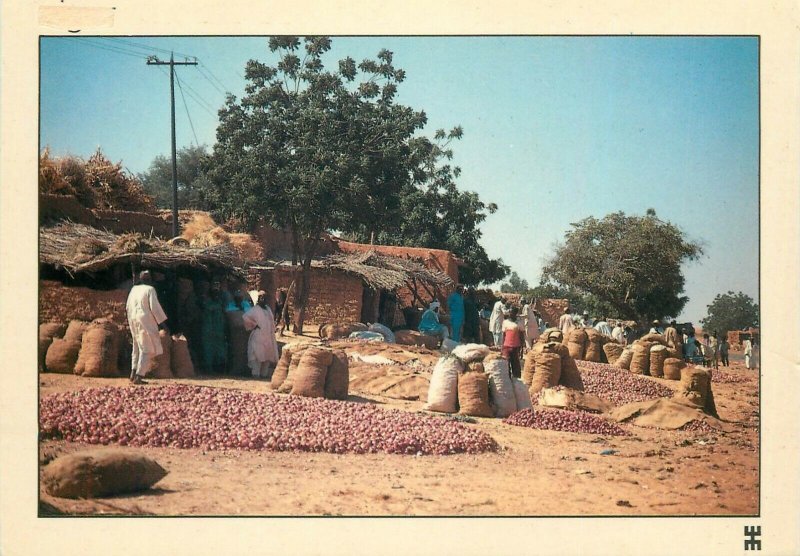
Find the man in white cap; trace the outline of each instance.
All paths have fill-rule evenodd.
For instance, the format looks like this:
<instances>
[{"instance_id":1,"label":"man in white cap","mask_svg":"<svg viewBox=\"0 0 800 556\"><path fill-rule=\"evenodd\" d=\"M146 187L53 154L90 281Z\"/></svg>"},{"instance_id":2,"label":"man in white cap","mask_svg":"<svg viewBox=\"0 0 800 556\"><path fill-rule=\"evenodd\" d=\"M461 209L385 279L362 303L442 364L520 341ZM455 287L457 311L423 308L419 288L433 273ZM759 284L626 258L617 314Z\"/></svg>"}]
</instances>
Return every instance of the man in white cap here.
<instances>
[{"instance_id":1,"label":"man in white cap","mask_svg":"<svg viewBox=\"0 0 800 556\"><path fill-rule=\"evenodd\" d=\"M271 310L268 305L266 292L262 290L258 292L255 306L247 311L242 317L245 329L251 331L248 343L248 366L250 367L252 376L256 378L269 378L270 367L278 363L278 348L275 333L275 320Z\"/></svg>"},{"instance_id":2,"label":"man in white cap","mask_svg":"<svg viewBox=\"0 0 800 556\"><path fill-rule=\"evenodd\" d=\"M495 303L489 319L489 329L493 336L494 345L499 347L502 346L502 327L507 309L502 299L500 299Z\"/></svg>"},{"instance_id":3,"label":"man in white cap","mask_svg":"<svg viewBox=\"0 0 800 556\"><path fill-rule=\"evenodd\" d=\"M152 278L150 272L145 270L140 273L139 278L140 283L133 286L127 298L126 309L128 322L132 337L132 368L130 379L134 384L144 384L143 378L151 369L154 357L163 354L159 331L167 317L159 303L156 291L152 284Z\"/></svg>"},{"instance_id":4,"label":"man in white cap","mask_svg":"<svg viewBox=\"0 0 800 556\"><path fill-rule=\"evenodd\" d=\"M430 336L440 336L444 340L449 339L448 328L444 325L440 324L438 316L440 305L438 301L434 300L430 304L428 309L423 314L418 329L419 332Z\"/></svg>"}]
</instances>

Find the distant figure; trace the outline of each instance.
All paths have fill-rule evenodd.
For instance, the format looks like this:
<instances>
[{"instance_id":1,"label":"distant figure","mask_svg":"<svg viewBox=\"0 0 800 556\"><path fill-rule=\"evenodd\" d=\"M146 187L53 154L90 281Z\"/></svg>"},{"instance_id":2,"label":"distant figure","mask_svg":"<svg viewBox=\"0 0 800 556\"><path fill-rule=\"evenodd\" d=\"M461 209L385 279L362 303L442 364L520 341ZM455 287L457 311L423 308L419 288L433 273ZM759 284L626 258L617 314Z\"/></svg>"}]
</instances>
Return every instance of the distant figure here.
<instances>
[{"instance_id":1,"label":"distant figure","mask_svg":"<svg viewBox=\"0 0 800 556\"><path fill-rule=\"evenodd\" d=\"M288 311L284 317L284 309L287 302L287 292L285 288L281 288L276 291L275 318L276 327L280 322L280 336L283 336L285 330L289 325Z\"/></svg>"},{"instance_id":2,"label":"distant figure","mask_svg":"<svg viewBox=\"0 0 800 556\"><path fill-rule=\"evenodd\" d=\"M252 376L258 378L269 378L270 367L278 363L278 348L275 333L275 321L267 302L267 294L263 290L258 292L257 304L243 315L244 328L251 331L248 343L248 366L250 367Z\"/></svg>"},{"instance_id":3,"label":"distant figure","mask_svg":"<svg viewBox=\"0 0 800 556\"><path fill-rule=\"evenodd\" d=\"M745 367L748 369L754 368L752 356L753 356L753 341L749 338L743 342Z\"/></svg>"},{"instance_id":4,"label":"distant figure","mask_svg":"<svg viewBox=\"0 0 800 556\"><path fill-rule=\"evenodd\" d=\"M702 356L700 348L696 341L694 331L687 331L687 341L684 345L684 355L686 359L692 360Z\"/></svg>"},{"instance_id":5,"label":"distant figure","mask_svg":"<svg viewBox=\"0 0 800 556\"><path fill-rule=\"evenodd\" d=\"M626 342L623 325L621 321L618 321L612 331L611 335L614 340L618 343L624 345L626 344Z\"/></svg>"},{"instance_id":6,"label":"distant figure","mask_svg":"<svg viewBox=\"0 0 800 556\"><path fill-rule=\"evenodd\" d=\"M605 317L603 317L595 324L594 328L600 333L607 336L611 336L612 330Z\"/></svg>"},{"instance_id":7,"label":"distant figure","mask_svg":"<svg viewBox=\"0 0 800 556\"><path fill-rule=\"evenodd\" d=\"M717 337L717 333L718 332L714 331L711 336L709 340L709 347L711 348L713 357L712 362L713 368L718 368L719 364L719 343Z\"/></svg>"},{"instance_id":8,"label":"distant figure","mask_svg":"<svg viewBox=\"0 0 800 556\"><path fill-rule=\"evenodd\" d=\"M154 357L163 353L159 332L167 318L159 302L150 272L145 270L140 273L139 278L140 283L133 286L127 298L126 309L128 322L132 337L132 368L130 379L134 384L145 384L143 378L150 371Z\"/></svg>"},{"instance_id":9,"label":"distant figure","mask_svg":"<svg viewBox=\"0 0 800 556\"><path fill-rule=\"evenodd\" d=\"M447 304L450 317L450 321L452 333L451 336L453 340L460 343L462 336L462 330L464 322L464 310L465 312L463 293L464 289L462 285L458 285L454 291L447 297Z\"/></svg>"},{"instance_id":10,"label":"distant figure","mask_svg":"<svg viewBox=\"0 0 800 556\"><path fill-rule=\"evenodd\" d=\"M434 300L434 301L430 303L429 307L423 314L418 329L418 331L426 335L433 336L438 336L445 340L449 338L447 326L440 324L438 314L440 306L439 302Z\"/></svg>"},{"instance_id":11,"label":"distant figure","mask_svg":"<svg viewBox=\"0 0 800 556\"><path fill-rule=\"evenodd\" d=\"M582 316L581 319L581 326L585 328L592 328L594 324L594 322L590 317L588 311L584 311Z\"/></svg>"},{"instance_id":12,"label":"distant figure","mask_svg":"<svg viewBox=\"0 0 800 556\"><path fill-rule=\"evenodd\" d=\"M560 318L558 325L559 329L561 330L564 337L566 338L568 334L575 326L572 315L570 313L569 307L566 307L563 314Z\"/></svg>"},{"instance_id":13,"label":"distant figure","mask_svg":"<svg viewBox=\"0 0 800 556\"><path fill-rule=\"evenodd\" d=\"M508 360L513 377L521 378L521 350L524 340L524 333L517 322L518 313L516 308L512 307L502 325L503 340L502 341L502 356Z\"/></svg>"},{"instance_id":14,"label":"distant figure","mask_svg":"<svg viewBox=\"0 0 800 556\"><path fill-rule=\"evenodd\" d=\"M683 339L681 334L677 331L677 324L675 320L672 320L669 326L665 329L664 334L666 345L681 352L682 350Z\"/></svg>"},{"instance_id":15,"label":"distant figure","mask_svg":"<svg viewBox=\"0 0 800 556\"><path fill-rule=\"evenodd\" d=\"M474 288L469 288L464 300L464 315L463 338L463 342L471 342L475 343L480 341L480 320Z\"/></svg>"},{"instance_id":16,"label":"distant figure","mask_svg":"<svg viewBox=\"0 0 800 556\"><path fill-rule=\"evenodd\" d=\"M226 312L239 311L245 312L253 308L253 304L247 295L246 295L239 289L237 289L232 292L232 300L226 305L225 310Z\"/></svg>"},{"instance_id":17,"label":"distant figure","mask_svg":"<svg viewBox=\"0 0 800 556\"><path fill-rule=\"evenodd\" d=\"M729 366L729 362L728 358L729 352L729 345L725 336L723 336L719 343L719 351L720 359L722 363L725 367Z\"/></svg>"},{"instance_id":18,"label":"distant figure","mask_svg":"<svg viewBox=\"0 0 800 556\"><path fill-rule=\"evenodd\" d=\"M501 298L495 303L490 316L489 323L489 329L493 336L494 346L500 347L502 344L502 329L505 311L507 310Z\"/></svg>"},{"instance_id":19,"label":"distant figure","mask_svg":"<svg viewBox=\"0 0 800 556\"><path fill-rule=\"evenodd\" d=\"M541 331L539 326L540 318L538 312L533 309L533 303L531 303L526 305L524 310L527 312L526 320L525 339L526 348L531 349L533 344L537 341L541 334Z\"/></svg>"},{"instance_id":20,"label":"distant figure","mask_svg":"<svg viewBox=\"0 0 800 556\"><path fill-rule=\"evenodd\" d=\"M227 345L225 332L226 326L226 321L223 309L223 304L220 282L213 282L207 295L202 296L199 301L202 312L201 326L203 361L206 371L223 374L227 363Z\"/></svg>"},{"instance_id":21,"label":"distant figure","mask_svg":"<svg viewBox=\"0 0 800 556\"><path fill-rule=\"evenodd\" d=\"M652 326L649 331L649 333L663 334L664 331L659 320L657 320L657 319L653 321Z\"/></svg>"}]
</instances>

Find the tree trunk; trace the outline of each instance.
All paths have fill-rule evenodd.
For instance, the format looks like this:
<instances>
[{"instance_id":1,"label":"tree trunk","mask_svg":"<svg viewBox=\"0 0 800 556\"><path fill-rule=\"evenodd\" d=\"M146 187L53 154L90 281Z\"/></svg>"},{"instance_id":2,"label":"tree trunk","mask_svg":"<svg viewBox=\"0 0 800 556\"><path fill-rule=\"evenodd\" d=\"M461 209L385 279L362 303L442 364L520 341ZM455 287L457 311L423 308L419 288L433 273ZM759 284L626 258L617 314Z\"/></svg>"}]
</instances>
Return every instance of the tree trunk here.
<instances>
[{"instance_id":1,"label":"tree trunk","mask_svg":"<svg viewBox=\"0 0 800 556\"><path fill-rule=\"evenodd\" d=\"M308 240L305 241L299 286L296 290L294 320L294 329L295 333L302 334L306 308L311 284L311 263L316 252L319 242L318 237L310 241L310 245L308 245Z\"/></svg>"}]
</instances>

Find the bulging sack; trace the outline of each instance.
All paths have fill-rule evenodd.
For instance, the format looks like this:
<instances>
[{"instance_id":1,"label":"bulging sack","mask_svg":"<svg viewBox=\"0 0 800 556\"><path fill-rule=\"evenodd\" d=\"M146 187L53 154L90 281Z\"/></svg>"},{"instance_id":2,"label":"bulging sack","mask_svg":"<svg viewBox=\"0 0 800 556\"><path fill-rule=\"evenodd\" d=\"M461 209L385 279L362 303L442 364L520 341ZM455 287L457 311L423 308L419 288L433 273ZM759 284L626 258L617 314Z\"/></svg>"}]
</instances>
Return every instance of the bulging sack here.
<instances>
[{"instance_id":1,"label":"bulging sack","mask_svg":"<svg viewBox=\"0 0 800 556\"><path fill-rule=\"evenodd\" d=\"M514 378L512 379L517 409L519 411L532 408L531 396L527 386L520 379Z\"/></svg>"},{"instance_id":2,"label":"bulging sack","mask_svg":"<svg viewBox=\"0 0 800 556\"><path fill-rule=\"evenodd\" d=\"M297 368L294 372L291 394L300 396L321 398L324 397L324 390L328 369L331 365L333 360L333 354L331 350L317 347L309 347L303 353Z\"/></svg>"},{"instance_id":3,"label":"bulging sack","mask_svg":"<svg viewBox=\"0 0 800 556\"><path fill-rule=\"evenodd\" d=\"M665 337L661 334L655 333L648 333L641 337L640 340L642 342L646 342L657 343L662 345L666 345Z\"/></svg>"},{"instance_id":4,"label":"bulging sack","mask_svg":"<svg viewBox=\"0 0 800 556\"><path fill-rule=\"evenodd\" d=\"M686 367L686 363L682 359L674 358L668 358L664 361L663 370L663 378L671 380L681 380L681 370Z\"/></svg>"},{"instance_id":5,"label":"bulging sack","mask_svg":"<svg viewBox=\"0 0 800 556\"><path fill-rule=\"evenodd\" d=\"M172 371L175 377L180 378L191 378L195 377L195 372L189 349L187 340L183 334L172 336L171 358L172 366Z\"/></svg>"},{"instance_id":6,"label":"bulging sack","mask_svg":"<svg viewBox=\"0 0 800 556\"><path fill-rule=\"evenodd\" d=\"M440 351L444 353L451 353L454 349L460 345L459 343L453 340L448 338L443 340L440 347Z\"/></svg>"},{"instance_id":7,"label":"bulging sack","mask_svg":"<svg viewBox=\"0 0 800 556\"><path fill-rule=\"evenodd\" d=\"M536 347L533 350L529 350L525 356L521 376L521 380L526 386L530 386L532 383L536 365L535 360L535 353ZM547 344L537 344L537 347L542 346Z\"/></svg>"},{"instance_id":8,"label":"bulging sack","mask_svg":"<svg viewBox=\"0 0 800 556\"><path fill-rule=\"evenodd\" d=\"M399 330L394 332L396 343L403 345L413 345L430 349L436 349L439 344L439 337L425 335L417 331L411 330Z\"/></svg>"},{"instance_id":9,"label":"bulging sack","mask_svg":"<svg viewBox=\"0 0 800 556\"><path fill-rule=\"evenodd\" d=\"M705 410L711 388L711 374L709 370L701 367L686 367L681 370L680 384L680 388L675 396L701 409Z\"/></svg>"},{"instance_id":10,"label":"bulging sack","mask_svg":"<svg viewBox=\"0 0 800 556\"><path fill-rule=\"evenodd\" d=\"M652 377L663 377L664 373L664 361L667 359L668 353L667 347L663 345L658 344L651 347L650 352L649 372Z\"/></svg>"},{"instance_id":11,"label":"bulging sack","mask_svg":"<svg viewBox=\"0 0 800 556\"><path fill-rule=\"evenodd\" d=\"M107 450L96 450L61 456L46 466L43 473L43 482L45 489L50 495L63 498L92 498L122 494L146 490L166 476L168 472L155 461L143 455L120 450L109 449Z\"/></svg>"},{"instance_id":12,"label":"bulging sack","mask_svg":"<svg viewBox=\"0 0 800 556\"><path fill-rule=\"evenodd\" d=\"M45 361L45 365L48 372L64 374L73 374L74 368L77 360L81 345L80 341L72 341L65 339L54 338L47 350Z\"/></svg>"},{"instance_id":13,"label":"bulging sack","mask_svg":"<svg viewBox=\"0 0 800 556\"><path fill-rule=\"evenodd\" d=\"M608 363L612 365L615 365L617 361L622 354L624 350L623 346L619 344L613 342L609 342L603 345L603 350L606 356Z\"/></svg>"},{"instance_id":14,"label":"bulging sack","mask_svg":"<svg viewBox=\"0 0 800 556\"><path fill-rule=\"evenodd\" d=\"M74 370L75 374L93 377L109 377L118 376L119 372L117 365L119 335L115 327L109 323L93 323L83 332L81 346Z\"/></svg>"},{"instance_id":15,"label":"bulging sack","mask_svg":"<svg viewBox=\"0 0 800 556\"><path fill-rule=\"evenodd\" d=\"M292 358L292 346L287 344L282 348L281 356L272 376L271 381L271 388L274 390L278 390L287 377L290 363Z\"/></svg>"},{"instance_id":16,"label":"bulging sack","mask_svg":"<svg viewBox=\"0 0 800 556\"><path fill-rule=\"evenodd\" d=\"M559 382L561 371L561 356L556 350L556 344L552 343L546 345L542 352L534 352L535 370L529 390L532 398L540 391L544 388L550 388L556 386Z\"/></svg>"},{"instance_id":17,"label":"bulging sack","mask_svg":"<svg viewBox=\"0 0 800 556\"><path fill-rule=\"evenodd\" d=\"M575 359L581 360L585 359L586 347L587 347L588 337L585 330L581 328L570 330L568 337L567 345L570 355Z\"/></svg>"},{"instance_id":18,"label":"bulging sack","mask_svg":"<svg viewBox=\"0 0 800 556\"><path fill-rule=\"evenodd\" d=\"M489 356L483 363L484 370L488 377L490 405L493 407L495 417L505 418L517 410L516 401L513 384L509 371L509 364L504 358Z\"/></svg>"},{"instance_id":19,"label":"bulging sack","mask_svg":"<svg viewBox=\"0 0 800 556\"><path fill-rule=\"evenodd\" d=\"M172 343L172 337L164 330L159 330L159 337L162 348L162 354L154 357L152 370L148 374L149 378L164 379L173 378L171 357Z\"/></svg>"},{"instance_id":20,"label":"bulging sack","mask_svg":"<svg viewBox=\"0 0 800 556\"><path fill-rule=\"evenodd\" d=\"M625 370L629 370L632 360L633 355L633 351L631 347L628 347L623 349L615 364L617 367Z\"/></svg>"},{"instance_id":21,"label":"bulging sack","mask_svg":"<svg viewBox=\"0 0 800 556\"><path fill-rule=\"evenodd\" d=\"M88 322L77 320L72 320L68 325L63 337L63 339L69 342L76 342L80 343L83 334L89 324Z\"/></svg>"},{"instance_id":22,"label":"bulging sack","mask_svg":"<svg viewBox=\"0 0 800 556\"><path fill-rule=\"evenodd\" d=\"M291 358L288 367L286 377L277 389L278 393L291 393L293 387L294 373L299 365L303 354L309 347L308 345L296 345L291 352Z\"/></svg>"},{"instance_id":23,"label":"bulging sack","mask_svg":"<svg viewBox=\"0 0 800 556\"><path fill-rule=\"evenodd\" d=\"M396 339L394 334L389 328L384 325L380 323L373 323L368 327L368 331L376 332L382 335L387 343L395 343Z\"/></svg>"},{"instance_id":24,"label":"bulging sack","mask_svg":"<svg viewBox=\"0 0 800 556\"><path fill-rule=\"evenodd\" d=\"M346 354L342 349L337 349L332 351L333 357L332 362L328 370L325 381L324 392L324 397L328 399L342 400L346 400L349 392L349 362Z\"/></svg>"},{"instance_id":25,"label":"bulging sack","mask_svg":"<svg viewBox=\"0 0 800 556\"><path fill-rule=\"evenodd\" d=\"M432 371L425 409L429 411L433 411L447 413L455 413L457 410L458 396L458 386L459 374L463 372L464 368L463 362L458 358L451 355L440 358Z\"/></svg>"},{"instance_id":26,"label":"bulging sack","mask_svg":"<svg viewBox=\"0 0 800 556\"><path fill-rule=\"evenodd\" d=\"M458 379L457 389L458 393L459 413L465 415L481 417L493 417L493 412L489 403L489 395L488 376L482 372L471 371L461 374Z\"/></svg>"},{"instance_id":27,"label":"bulging sack","mask_svg":"<svg viewBox=\"0 0 800 556\"><path fill-rule=\"evenodd\" d=\"M490 351L488 347L482 344L469 343L460 345L454 348L451 353L466 363L470 363L474 361L478 361L482 360L489 355Z\"/></svg>"},{"instance_id":28,"label":"bulging sack","mask_svg":"<svg viewBox=\"0 0 800 556\"><path fill-rule=\"evenodd\" d=\"M367 326L362 323L327 323L320 326L318 333L320 338L332 340L349 337L351 333L359 331L367 331Z\"/></svg>"},{"instance_id":29,"label":"bulging sack","mask_svg":"<svg viewBox=\"0 0 800 556\"><path fill-rule=\"evenodd\" d=\"M632 357L630 365L630 371L636 374L649 374L649 350L650 346L645 344L634 344L632 348Z\"/></svg>"}]
</instances>

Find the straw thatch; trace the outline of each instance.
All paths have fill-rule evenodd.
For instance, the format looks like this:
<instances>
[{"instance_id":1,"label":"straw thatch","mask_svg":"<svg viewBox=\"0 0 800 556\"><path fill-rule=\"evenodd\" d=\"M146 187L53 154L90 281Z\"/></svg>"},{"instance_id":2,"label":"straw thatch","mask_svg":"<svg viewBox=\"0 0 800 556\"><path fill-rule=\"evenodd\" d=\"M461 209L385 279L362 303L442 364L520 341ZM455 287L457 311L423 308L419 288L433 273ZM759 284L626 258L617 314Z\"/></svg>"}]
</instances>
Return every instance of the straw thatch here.
<instances>
[{"instance_id":1,"label":"straw thatch","mask_svg":"<svg viewBox=\"0 0 800 556\"><path fill-rule=\"evenodd\" d=\"M106 231L75 223L64 221L54 226L40 228L40 262L64 269L71 274L103 270L118 264L137 262L143 267L157 269L168 269L185 266L211 271L221 270L237 274L241 273L237 264L238 260L236 250L228 243L202 248L193 248L170 244L157 238L143 236L139 234L127 234L119 236Z\"/></svg>"},{"instance_id":2,"label":"straw thatch","mask_svg":"<svg viewBox=\"0 0 800 556\"><path fill-rule=\"evenodd\" d=\"M374 250L361 253L329 255L322 260L320 266L338 270L361 277L368 286L375 289L396 290L414 281L425 283L441 288L451 287L453 283L449 276L443 272L429 269L420 261L409 258L401 258L378 254Z\"/></svg>"}]
</instances>

